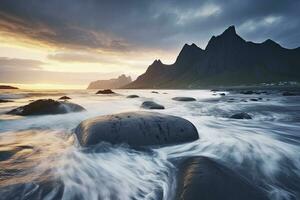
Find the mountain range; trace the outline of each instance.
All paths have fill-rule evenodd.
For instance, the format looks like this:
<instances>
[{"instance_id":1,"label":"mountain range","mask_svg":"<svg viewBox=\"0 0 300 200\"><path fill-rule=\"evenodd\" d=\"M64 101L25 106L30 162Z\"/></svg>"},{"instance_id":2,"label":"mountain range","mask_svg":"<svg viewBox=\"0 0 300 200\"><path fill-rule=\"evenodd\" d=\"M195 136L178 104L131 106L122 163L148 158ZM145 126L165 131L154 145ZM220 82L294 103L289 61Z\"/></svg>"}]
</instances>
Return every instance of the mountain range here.
<instances>
[{"instance_id":1,"label":"mountain range","mask_svg":"<svg viewBox=\"0 0 300 200\"><path fill-rule=\"evenodd\" d=\"M98 80L90 83L87 89L108 89L106 88L114 89L119 88L128 84L132 82L132 80L130 76L127 77L126 75L122 74L117 78L106 80Z\"/></svg>"},{"instance_id":2,"label":"mountain range","mask_svg":"<svg viewBox=\"0 0 300 200\"><path fill-rule=\"evenodd\" d=\"M148 68L145 73L141 75L134 81L123 87L126 88L166 88L175 89L199 88L213 86L225 86L250 85L264 83L271 83L285 81L300 81L300 48L288 49L281 46L277 43L269 39L261 43L256 43L244 40L237 34L234 26L229 26L221 35L211 37L205 49L200 48L194 44L189 45L185 44L178 56L174 64L168 65L163 64L160 60L155 60Z\"/></svg>"}]
</instances>

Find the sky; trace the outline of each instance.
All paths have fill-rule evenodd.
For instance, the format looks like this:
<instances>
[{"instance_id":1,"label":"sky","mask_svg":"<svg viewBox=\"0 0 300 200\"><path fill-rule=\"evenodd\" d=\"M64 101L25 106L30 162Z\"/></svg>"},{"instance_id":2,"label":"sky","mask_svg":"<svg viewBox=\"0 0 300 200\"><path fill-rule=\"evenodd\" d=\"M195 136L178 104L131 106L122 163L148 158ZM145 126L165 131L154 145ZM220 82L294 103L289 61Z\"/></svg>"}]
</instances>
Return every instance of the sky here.
<instances>
[{"instance_id":1,"label":"sky","mask_svg":"<svg viewBox=\"0 0 300 200\"><path fill-rule=\"evenodd\" d=\"M229 25L235 25L238 34L248 41L262 42L269 38L288 48L295 48L300 46L300 0L183 0L60 0L0 0L0 84L9 84L18 86L22 88L86 88L89 82L96 80L114 78L122 74L130 75L134 79L145 71L150 64L156 59L161 59L163 63L170 64L174 62L180 50L185 43L194 43L204 49L211 36L221 34Z\"/></svg>"}]
</instances>

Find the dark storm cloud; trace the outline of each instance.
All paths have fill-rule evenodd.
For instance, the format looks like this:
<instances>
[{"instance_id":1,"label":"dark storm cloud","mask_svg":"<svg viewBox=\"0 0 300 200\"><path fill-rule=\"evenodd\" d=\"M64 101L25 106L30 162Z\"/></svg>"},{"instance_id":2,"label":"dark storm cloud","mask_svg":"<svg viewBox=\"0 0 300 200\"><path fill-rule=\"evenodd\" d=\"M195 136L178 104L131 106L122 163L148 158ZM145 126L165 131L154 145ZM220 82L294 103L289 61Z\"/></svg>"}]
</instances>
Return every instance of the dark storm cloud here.
<instances>
[{"instance_id":1,"label":"dark storm cloud","mask_svg":"<svg viewBox=\"0 0 300 200\"><path fill-rule=\"evenodd\" d=\"M0 31L13 34L17 34L24 37L62 47L93 48L108 50L120 50L125 51L149 48L169 49L181 47L185 42L195 42L204 47L208 39L214 34L218 34L229 25L236 25L238 32L247 40L261 41L270 38L287 47L293 47L300 46L299 38L300 34L300 0L242 0L230 0L226 1L216 0L169 0L161 1L155 0L151 1L133 0L128 1L120 0L54 0L48 1L28 0L24 1L14 0L1 0L0 5Z\"/></svg>"}]
</instances>

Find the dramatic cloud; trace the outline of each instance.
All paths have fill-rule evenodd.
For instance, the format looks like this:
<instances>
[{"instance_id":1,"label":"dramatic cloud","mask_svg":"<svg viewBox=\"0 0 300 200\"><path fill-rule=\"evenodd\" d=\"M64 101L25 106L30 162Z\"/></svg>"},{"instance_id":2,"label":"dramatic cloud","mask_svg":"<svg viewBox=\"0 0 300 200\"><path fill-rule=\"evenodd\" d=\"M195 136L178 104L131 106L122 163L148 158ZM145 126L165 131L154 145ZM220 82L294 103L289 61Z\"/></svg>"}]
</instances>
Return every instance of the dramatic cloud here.
<instances>
[{"instance_id":1,"label":"dramatic cloud","mask_svg":"<svg viewBox=\"0 0 300 200\"><path fill-rule=\"evenodd\" d=\"M235 25L238 33L246 40L261 42L269 38L288 48L294 48L300 46L300 1L296 0L225 0L151 0L147 1L139 0L48 0L0 0L0 81L5 82L31 83L40 82L86 84L92 80L108 78L124 73L129 74L135 77L143 72L154 59L160 59L169 64L175 61L177 54L185 43L195 43L204 49L211 36L222 33L229 25Z\"/></svg>"},{"instance_id":2,"label":"dramatic cloud","mask_svg":"<svg viewBox=\"0 0 300 200\"><path fill-rule=\"evenodd\" d=\"M28 70L40 70L41 68L40 66L45 63L42 62L37 60L23 59L10 58L4 57L0 57L0 73L2 73L5 71L9 71Z\"/></svg>"},{"instance_id":3,"label":"dramatic cloud","mask_svg":"<svg viewBox=\"0 0 300 200\"><path fill-rule=\"evenodd\" d=\"M212 34L216 34L230 25L235 24L240 33L250 40L259 40L271 38L288 47L299 46L300 22L299 12L300 2L295 0L267 0L263 1L257 0L246 0L242 1L230 0L226 1L216 0L206 0L202 1L194 0L183 1L179 0L170 0L162 1L156 0L150 1L130 0L125 2L120 0L56 0L46 1L28 0L24 1L12 0L1 0L0 5L0 31L4 34L15 35L48 44L62 47L83 48L93 48L114 51L130 51L155 48L166 49L179 48L186 42L195 42L203 46Z\"/></svg>"}]
</instances>

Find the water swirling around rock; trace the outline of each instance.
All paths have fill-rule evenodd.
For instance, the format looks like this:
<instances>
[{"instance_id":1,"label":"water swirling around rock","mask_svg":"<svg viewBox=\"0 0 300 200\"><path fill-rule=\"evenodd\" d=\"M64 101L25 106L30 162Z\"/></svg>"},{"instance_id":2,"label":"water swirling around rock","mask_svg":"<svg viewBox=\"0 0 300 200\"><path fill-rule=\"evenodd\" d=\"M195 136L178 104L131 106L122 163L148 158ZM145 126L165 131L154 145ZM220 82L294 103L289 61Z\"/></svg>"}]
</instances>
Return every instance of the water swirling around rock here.
<instances>
[{"instance_id":1,"label":"water swirling around rock","mask_svg":"<svg viewBox=\"0 0 300 200\"><path fill-rule=\"evenodd\" d=\"M254 94L250 97L237 93L227 93L225 97L213 96L211 91L199 90L183 91L177 90L159 91L159 94L153 94L148 91L138 90L133 91L142 98L128 99L123 97L133 92L129 90L118 90L116 92L123 95L99 97L95 96L93 91L65 91L65 95L72 96L72 100L86 108L87 112L56 115L33 116L13 118L3 113L25 103L29 98L27 97L0 106L0 195L5 199L149 199L162 199L167 200L175 198L174 193L178 184L177 173L177 163L189 157L204 156L214 160L222 166L228 168L260 188L269 199L300 199L300 120L300 100L298 96L282 96L280 92L268 94ZM143 151L134 150L125 145L113 145L102 143L90 148L83 148L78 145L76 140L73 136L74 128L82 121L91 117L128 111L139 111L141 103L146 100L151 100L159 102L166 106L166 109L157 112L179 116L189 120L196 126L200 139L191 143L171 146L150 148ZM182 104L172 100L173 96L194 96L198 101ZM231 115L240 112L246 112L252 115L253 120L244 120L230 119ZM264 99L256 102L246 101L239 101L246 98L260 98ZM228 104L227 99L235 99Z\"/></svg>"}]
</instances>

